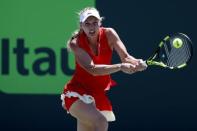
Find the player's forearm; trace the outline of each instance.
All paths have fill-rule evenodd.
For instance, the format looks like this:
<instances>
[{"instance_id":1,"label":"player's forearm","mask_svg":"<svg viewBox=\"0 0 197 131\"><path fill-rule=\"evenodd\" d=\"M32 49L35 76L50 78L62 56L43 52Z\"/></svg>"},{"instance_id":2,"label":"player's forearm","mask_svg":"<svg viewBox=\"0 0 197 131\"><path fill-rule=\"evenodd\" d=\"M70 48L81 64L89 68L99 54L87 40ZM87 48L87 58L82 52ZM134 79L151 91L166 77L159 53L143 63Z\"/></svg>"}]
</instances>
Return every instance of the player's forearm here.
<instances>
[{"instance_id":1,"label":"player's forearm","mask_svg":"<svg viewBox=\"0 0 197 131\"><path fill-rule=\"evenodd\" d=\"M96 64L90 67L88 68L90 69L87 69L89 73L90 73L95 76L102 75L106 75L111 74L117 72L121 70L121 64L106 65L98 64Z\"/></svg>"},{"instance_id":2,"label":"player's forearm","mask_svg":"<svg viewBox=\"0 0 197 131\"><path fill-rule=\"evenodd\" d=\"M126 55L125 56L122 60L124 61L122 62L126 62L131 61L135 59L136 58L132 56L128 54Z\"/></svg>"},{"instance_id":3,"label":"player's forearm","mask_svg":"<svg viewBox=\"0 0 197 131\"><path fill-rule=\"evenodd\" d=\"M121 58L121 61L124 63L130 63L135 64L136 60L136 58L128 54L129 55L125 55L125 57Z\"/></svg>"}]
</instances>

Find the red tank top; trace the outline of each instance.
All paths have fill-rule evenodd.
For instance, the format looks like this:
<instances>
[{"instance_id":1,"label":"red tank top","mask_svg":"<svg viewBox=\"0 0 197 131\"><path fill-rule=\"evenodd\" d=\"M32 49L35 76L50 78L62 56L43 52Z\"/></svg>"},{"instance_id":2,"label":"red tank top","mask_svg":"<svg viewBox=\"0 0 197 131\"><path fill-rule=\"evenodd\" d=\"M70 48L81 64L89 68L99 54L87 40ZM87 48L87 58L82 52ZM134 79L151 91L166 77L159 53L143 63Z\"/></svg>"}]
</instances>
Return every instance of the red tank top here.
<instances>
[{"instance_id":1,"label":"red tank top","mask_svg":"<svg viewBox=\"0 0 197 131\"><path fill-rule=\"evenodd\" d=\"M115 85L117 83L111 79L110 75L96 76L94 76L89 73L85 70L76 62L76 67L75 72L72 79L71 80L67 85L67 87L70 91L71 90L75 88L83 88L87 91L92 93L96 92L97 93L102 92L106 90L109 90L111 86ZM111 64L112 55L112 51L110 47L109 46L105 31L105 28L100 28L99 31L99 40L97 48L98 50L98 54L96 55L94 54L89 46L87 38L87 36L83 33L79 35L78 40L79 47L86 51L88 54L92 59L95 64L107 64L107 65Z\"/></svg>"}]
</instances>

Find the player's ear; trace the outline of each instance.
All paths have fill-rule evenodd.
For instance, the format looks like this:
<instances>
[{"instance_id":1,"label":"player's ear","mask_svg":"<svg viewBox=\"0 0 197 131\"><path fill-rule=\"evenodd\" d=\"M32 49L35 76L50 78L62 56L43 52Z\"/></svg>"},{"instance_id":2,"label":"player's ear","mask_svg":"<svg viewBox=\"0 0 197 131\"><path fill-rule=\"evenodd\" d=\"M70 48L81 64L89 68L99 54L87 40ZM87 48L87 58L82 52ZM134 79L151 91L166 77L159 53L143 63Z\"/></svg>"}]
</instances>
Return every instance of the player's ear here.
<instances>
[{"instance_id":1,"label":"player's ear","mask_svg":"<svg viewBox=\"0 0 197 131\"><path fill-rule=\"evenodd\" d=\"M102 23L100 20L98 24L99 26L99 28L102 24Z\"/></svg>"},{"instance_id":2,"label":"player's ear","mask_svg":"<svg viewBox=\"0 0 197 131\"><path fill-rule=\"evenodd\" d=\"M101 18L99 21L99 26L103 25L102 24L102 21L106 18L102 17Z\"/></svg>"}]
</instances>

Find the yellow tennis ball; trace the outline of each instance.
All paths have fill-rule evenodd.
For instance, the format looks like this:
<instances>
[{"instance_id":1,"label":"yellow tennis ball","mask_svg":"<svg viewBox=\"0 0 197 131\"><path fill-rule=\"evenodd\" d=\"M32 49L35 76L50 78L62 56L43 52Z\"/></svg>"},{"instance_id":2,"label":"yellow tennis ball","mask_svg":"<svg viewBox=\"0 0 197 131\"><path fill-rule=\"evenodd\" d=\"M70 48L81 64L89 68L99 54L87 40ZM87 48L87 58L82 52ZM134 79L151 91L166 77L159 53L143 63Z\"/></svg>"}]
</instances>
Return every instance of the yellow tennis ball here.
<instances>
[{"instance_id":1,"label":"yellow tennis ball","mask_svg":"<svg viewBox=\"0 0 197 131\"><path fill-rule=\"evenodd\" d=\"M173 41L173 45L175 48L179 48L182 47L183 43L183 41L179 38L175 38Z\"/></svg>"}]
</instances>

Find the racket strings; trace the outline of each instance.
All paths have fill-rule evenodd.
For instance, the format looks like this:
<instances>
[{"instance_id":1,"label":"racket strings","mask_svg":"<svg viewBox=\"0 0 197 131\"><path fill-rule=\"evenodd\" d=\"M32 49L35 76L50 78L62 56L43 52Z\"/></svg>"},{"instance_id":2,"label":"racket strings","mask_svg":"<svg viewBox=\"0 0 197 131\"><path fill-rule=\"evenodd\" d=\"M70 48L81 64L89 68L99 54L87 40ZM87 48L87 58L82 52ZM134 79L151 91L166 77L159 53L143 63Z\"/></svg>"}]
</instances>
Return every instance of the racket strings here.
<instances>
[{"instance_id":1,"label":"racket strings","mask_svg":"<svg viewBox=\"0 0 197 131\"><path fill-rule=\"evenodd\" d=\"M169 43L171 47L169 50L166 45L165 47L164 45L164 48L166 52L167 61L166 61L168 66L171 67L176 67L182 64L187 62L189 59L191 55L191 50L189 46L189 45L186 40L183 39L183 44L181 48L174 48L171 41L170 43L169 41Z\"/></svg>"},{"instance_id":2,"label":"racket strings","mask_svg":"<svg viewBox=\"0 0 197 131\"><path fill-rule=\"evenodd\" d=\"M186 62L188 59L189 58L188 55L184 54L186 53L180 50L178 51L173 49L171 54L168 60L168 66L175 67L176 67Z\"/></svg>"},{"instance_id":3,"label":"racket strings","mask_svg":"<svg viewBox=\"0 0 197 131\"><path fill-rule=\"evenodd\" d=\"M180 58L180 64L179 65L183 63L186 63L189 59L191 56L190 48L189 47L189 43L188 45L187 41L184 41L183 47L182 50L181 49L179 54L180 54L179 60Z\"/></svg>"},{"instance_id":4,"label":"racket strings","mask_svg":"<svg viewBox=\"0 0 197 131\"><path fill-rule=\"evenodd\" d=\"M186 62L187 60L187 55L185 55L181 52L183 51L173 51L170 56L171 56L168 62L168 65L172 67L176 67Z\"/></svg>"},{"instance_id":5,"label":"racket strings","mask_svg":"<svg viewBox=\"0 0 197 131\"><path fill-rule=\"evenodd\" d=\"M164 44L164 48L167 56L168 59L170 55L169 47L168 49L167 44Z\"/></svg>"}]
</instances>

